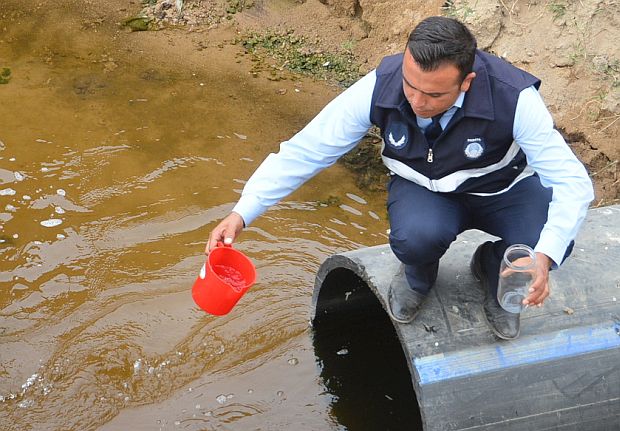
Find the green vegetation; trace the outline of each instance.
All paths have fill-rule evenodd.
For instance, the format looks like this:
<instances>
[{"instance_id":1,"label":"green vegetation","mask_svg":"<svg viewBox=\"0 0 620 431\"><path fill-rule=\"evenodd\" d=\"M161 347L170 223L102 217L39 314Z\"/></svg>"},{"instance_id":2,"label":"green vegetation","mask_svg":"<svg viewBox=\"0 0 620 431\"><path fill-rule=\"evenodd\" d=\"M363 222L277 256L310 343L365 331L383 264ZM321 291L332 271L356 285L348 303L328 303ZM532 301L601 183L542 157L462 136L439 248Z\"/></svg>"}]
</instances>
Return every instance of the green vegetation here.
<instances>
[{"instance_id":1,"label":"green vegetation","mask_svg":"<svg viewBox=\"0 0 620 431\"><path fill-rule=\"evenodd\" d=\"M614 88L620 86L620 61L614 58L610 59L604 56L598 56L593 59L592 63L594 70L602 76L604 80L611 80L611 86Z\"/></svg>"},{"instance_id":2,"label":"green vegetation","mask_svg":"<svg viewBox=\"0 0 620 431\"><path fill-rule=\"evenodd\" d=\"M566 14L567 6L567 5L562 2L556 1L552 1L548 6L549 9L553 16L554 20L562 17Z\"/></svg>"},{"instance_id":3,"label":"green vegetation","mask_svg":"<svg viewBox=\"0 0 620 431\"><path fill-rule=\"evenodd\" d=\"M242 11L241 10L251 8L254 4L254 0L227 0L227 4L226 11L229 16Z\"/></svg>"},{"instance_id":4,"label":"green vegetation","mask_svg":"<svg viewBox=\"0 0 620 431\"><path fill-rule=\"evenodd\" d=\"M260 33L255 32L248 34L237 41L241 43L247 51L257 56L256 61L262 54L266 53L274 59L278 64L271 68L272 75L277 75L277 71L285 69L297 73L303 74L330 81L335 81L347 87L360 78L359 66L355 61L353 54L350 50L340 54L328 52L314 47L305 37L297 35L291 30L278 32L271 30ZM255 73L260 71L260 65L256 68ZM281 77L274 76L273 79L281 79Z\"/></svg>"},{"instance_id":5,"label":"green vegetation","mask_svg":"<svg viewBox=\"0 0 620 431\"><path fill-rule=\"evenodd\" d=\"M125 26L131 29L131 31L145 31L149 30L150 26L154 19L148 17L142 16L138 16L136 17L131 17L126 19L121 23Z\"/></svg>"},{"instance_id":6,"label":"green vegetation","mask_svg":"<svg viewBox=\"0 0 620 431\"><path fill-rule=\"evenodd\" d=\"M356 45L356 41L352 40L347 40L341 44L341 49L347 52L352 52Z\"/></svg>"},{"instance_id":7,"label":"green vegetation","mask_svg":"<svg viewBox=\"0 0 620 431\"><path fill-rule=\"evenodd\" d=\"M8 84L9 81L11 77L11 72L10 68L3 67L5 68L0 68L0 84Z\"/></svg>"},{"instance_id":8,"label":"green vegetation","mask_svg":"<svg viewBox=\"0 0 620 431\"><path fill-rule=\"evenodd\" d=\"M583 60L587 59L587 54L586 49L584 45L580 39L578 42L572 45L572 49L568 56L570 60L571 66L576 64Z\"/></svg>"},{"instance_id":9,"label":"green vegetation","mask_svg":"<svg viewBox=\"0 0 620 431\"><path fill-rule=\"evenodd\" d=\"M441 8L445 16L454 18L458 19L465 22L467 18L475 13L474 9L470 6L467 0L447 0Z\"/></svg>"},{"instance_id":10,"label":"green vegetation","mask_svg":"<svg viewBox=\"0 0 620 431\"><path fill-rule=\"evenodd\" d=\"M317 205L319 206L326 207L336 207L340 205L341 205L341 200L338 196L329 195L328 198L317 201Z\"/></svg>"},{"instance_id":11,"label":"green vegetation","mask_svg":"<svg viewBox=\"0 0 620 431\"><path fill-rule=\"evenodd\" d=\"M620 86L620 62L617 58L602 54L598 55L593 52L594 49L588 39L591 30L586 23L580 23L575 17L571 20L566 20L566 24L573 24L578 36L571 47L568 57L570 61L570 66L575 66L580 65L591 71L600 78L605 81L611 81L610 87L615 88Z\"/></svg>"}]
</instances>

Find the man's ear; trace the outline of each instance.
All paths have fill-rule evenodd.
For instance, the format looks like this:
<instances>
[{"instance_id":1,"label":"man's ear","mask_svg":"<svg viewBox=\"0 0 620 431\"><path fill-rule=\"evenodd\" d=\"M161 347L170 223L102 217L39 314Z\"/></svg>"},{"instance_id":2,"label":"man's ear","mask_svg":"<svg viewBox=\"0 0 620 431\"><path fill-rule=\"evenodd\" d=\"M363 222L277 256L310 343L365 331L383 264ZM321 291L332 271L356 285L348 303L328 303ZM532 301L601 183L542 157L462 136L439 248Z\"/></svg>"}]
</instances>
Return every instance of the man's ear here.
<instances>
[{"instance_id":1,"label":"man's ear","mask_svg":"<svg viewBox=\"0 0 620 431\"><path fill-rule=\"evenodd\" d=\"M471 85L471 83L476 76L475 72L470 72L465 78L461 84L460 89L463 93L464 92L468 91Z\"/></svg>"}]
</instances>

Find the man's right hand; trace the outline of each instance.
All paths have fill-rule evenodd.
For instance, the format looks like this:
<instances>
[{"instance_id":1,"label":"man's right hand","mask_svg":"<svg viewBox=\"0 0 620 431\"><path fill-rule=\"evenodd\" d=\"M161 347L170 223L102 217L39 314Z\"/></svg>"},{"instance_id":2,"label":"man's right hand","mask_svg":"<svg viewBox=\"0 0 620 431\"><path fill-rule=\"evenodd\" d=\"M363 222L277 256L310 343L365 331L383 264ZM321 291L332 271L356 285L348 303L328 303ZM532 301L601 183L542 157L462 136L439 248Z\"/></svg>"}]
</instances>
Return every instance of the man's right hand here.
<instances>
[{"instance_id":1,"label":"man's right hand","mask_svg":"<svg viewBox=\"0 0 620 431\"><path fill-rule=\"evenodd\" d=\"M209 236L209 240L205 249L205 254L208 254L216 245L220 241L227 245L232 244L237 236L239 235L245 226L243 218L238 213L232 212L228 216L223 219L213 230Z\"/></svg>"}]
</instances>

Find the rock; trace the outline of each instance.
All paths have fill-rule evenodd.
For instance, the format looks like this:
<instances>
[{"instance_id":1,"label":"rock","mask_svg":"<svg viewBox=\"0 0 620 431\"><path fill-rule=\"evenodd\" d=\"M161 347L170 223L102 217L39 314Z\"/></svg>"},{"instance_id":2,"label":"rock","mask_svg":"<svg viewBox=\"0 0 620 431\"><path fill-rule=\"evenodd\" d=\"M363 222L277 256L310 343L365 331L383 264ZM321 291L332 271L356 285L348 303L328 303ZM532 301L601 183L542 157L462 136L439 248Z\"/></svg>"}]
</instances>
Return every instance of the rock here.
<instances>
[{"instance_id":1,"label":"rock","mask_svg":"<svg viewBox=\"0 0 620 431\"><path fill-rule=\"evenodd\" d=\"M477 39L478 47L483 50L489 50L493 45L495 41L504 27L503 23L504 19L500 5L494 2L486 2L478 5L473 13L467 13L467 8L463 8L462 13L463 16L456 16L456 18L462 20L470 29Z\"/></svg>"},{"instance_id":2,"label":"rock","mask_svg":"<svg viewBox=\"0 0 620 431\"><path fill-rule=\"evenodd\" d=\"M602 102L601 108L610 112L614 114L620 114L620 91L618 87L612 87L610 90L605 96Z\"/></svg>"},{"instance_id":3,"label":"rock","mask_svg":"<svg viewBox=\"0 0 620 431\"><path fill-rule=\"evenodd\" d=\"M556 58L553 62L554 66L559 68L570 67L574 66L575 62L574 58L570 57L559 57L561 58Z\"/></svg>"}]
</instances>

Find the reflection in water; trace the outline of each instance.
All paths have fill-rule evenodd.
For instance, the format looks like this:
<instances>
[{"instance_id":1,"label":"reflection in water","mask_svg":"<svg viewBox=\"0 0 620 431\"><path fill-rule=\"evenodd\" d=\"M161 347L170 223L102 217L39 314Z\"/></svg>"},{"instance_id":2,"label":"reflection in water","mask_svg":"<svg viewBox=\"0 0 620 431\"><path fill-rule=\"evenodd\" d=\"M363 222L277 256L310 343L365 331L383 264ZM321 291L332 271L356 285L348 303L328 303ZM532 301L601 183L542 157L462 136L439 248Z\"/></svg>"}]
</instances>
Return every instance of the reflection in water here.
<instances>
[{"instance_id":1,"label":"reflection in water","mask_svg":"<svg viewBox=\"0 0 620 431\"><path fill-rule=\"evenodd\" d=\"M333 396L332 411L339 423L354 431L395 430L422 430L421 420L405 357L391 321L376 298L361 279L346 269L332 271L323 283L317 306L317 317L314 323L314 348L321 367L321 376L329 392Z\"/></svg>"}]
</instances>

